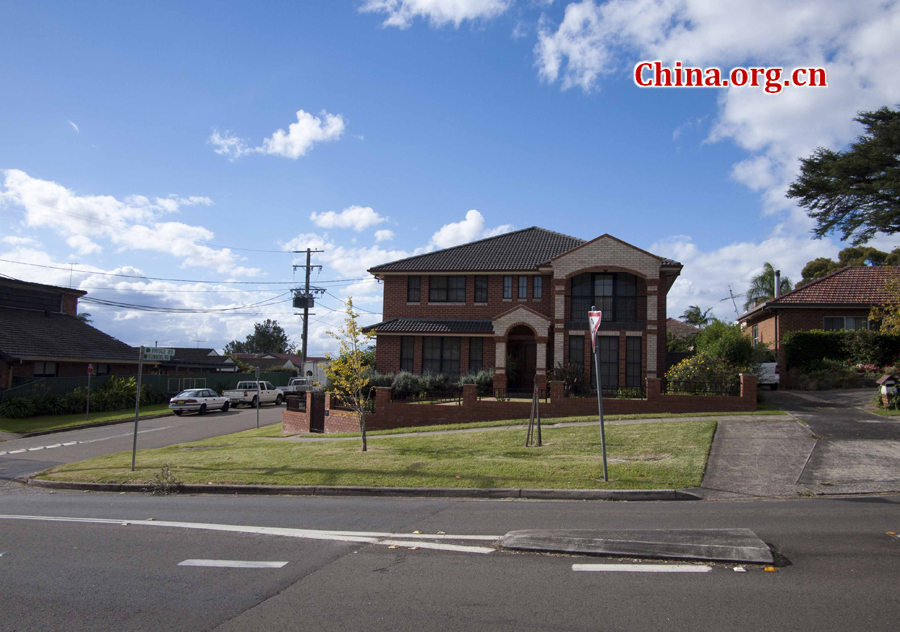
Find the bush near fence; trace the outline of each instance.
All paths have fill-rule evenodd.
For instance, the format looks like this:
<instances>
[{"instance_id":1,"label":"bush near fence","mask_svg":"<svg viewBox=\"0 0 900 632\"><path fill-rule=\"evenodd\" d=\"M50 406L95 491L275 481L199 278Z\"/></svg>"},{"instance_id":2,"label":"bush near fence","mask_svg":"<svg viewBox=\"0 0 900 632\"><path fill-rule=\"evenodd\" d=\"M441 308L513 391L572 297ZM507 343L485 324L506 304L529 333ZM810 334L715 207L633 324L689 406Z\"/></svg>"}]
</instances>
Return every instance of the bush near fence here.
<instances>
[{"instance_id":1,"label":"bush near fence","mask_svg":"<svg viewBox=\"0 0 900 632\"><path fill-rule=\"evenodd\" d=\"M803 370L814 368L825 360L832 360L854 364L884 366L893 365L900 355L900 336L864 330L858 331L832 331L814 330L789 332L785 336L782 344L788 369L797 367Z\"/></svg>"}]
</instances>

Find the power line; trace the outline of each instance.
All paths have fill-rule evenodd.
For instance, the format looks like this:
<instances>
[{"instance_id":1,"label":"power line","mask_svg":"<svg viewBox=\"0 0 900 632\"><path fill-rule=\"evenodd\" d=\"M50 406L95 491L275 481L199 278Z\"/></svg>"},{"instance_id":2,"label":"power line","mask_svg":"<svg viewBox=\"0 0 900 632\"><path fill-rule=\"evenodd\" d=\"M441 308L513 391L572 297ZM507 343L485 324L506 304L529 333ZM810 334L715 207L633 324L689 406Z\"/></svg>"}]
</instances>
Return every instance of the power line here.
<instances>
[{"instance_id":1,"label":"power line","mask_svg":"<svg viewBox=\"0 0 900 632\"><path fill-rule=\"evenodd\" d=\"M156 277L84 270L78 270L81 274L96 275L138 279L148 281L165 281L182 283L236 285L294 285L296 281L212 281ZM4 262L13 264L50 269L69 271L70 267L55 266L51 265L30 263L0 258L0 262ZM338 284L378 280L371 277L352 279L339 279L322 281L318 283Z\"/></svg>"},{"instance_id":2,"label":"power line","mask_svg":"<svg viewBox=\"0 0 900 632\"><path fill-rule=\"evenodd\" d=\"M87 297L81 299L81 302L98 305L132 310L182 314L231 312L248 308L268 306L281 303L290 302L291 298L280 302L275 300L289 294L289 292L285 292L276 296L265 299L256 303L229 308L209 308L205 309L187 308L179 308L159 306L154 306L134 304Z\"/></svg>"}]
</instances>

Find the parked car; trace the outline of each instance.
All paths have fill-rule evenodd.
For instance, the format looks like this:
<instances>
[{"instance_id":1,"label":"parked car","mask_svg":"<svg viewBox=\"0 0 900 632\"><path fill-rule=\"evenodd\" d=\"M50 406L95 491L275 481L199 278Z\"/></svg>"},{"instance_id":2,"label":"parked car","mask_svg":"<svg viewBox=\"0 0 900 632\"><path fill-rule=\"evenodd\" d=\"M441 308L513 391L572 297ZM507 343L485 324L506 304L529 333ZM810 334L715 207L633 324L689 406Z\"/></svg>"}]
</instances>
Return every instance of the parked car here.
<instances>
[{"instance_id":1,"label":"parked car","mask_svg":"<svg viewBox=\"0 0 900 632\"><path fill-rule=\"evenodd\" d=\"M759 364L758 385L767 385L772 391L777 390L780 382L780 373L779 366L773 353L769 352L762 363Z\"/></svg>"},{"instance_id":2,"label":"parked car","mask_svg":"<svg viewBox=\"0 0 900 632\"><path fill-rule=\"evenodd\" d=\"M192 389L183 391L170 399L169 408L173 410L175 414L179 416L186 412L196 412L200 415L204 414L209 410L220 410L223 412L228 412L230 405L230 401L228 397L221 396L209 389Z\"/></svg>"},{"instance_id":3,"label":"parked car","mask_svg":"<svg viewBox=\"0 0 900 632\"><path fill-rule=\"evenodd\" d=\"M314 389L313 379L310 377L295 377L290 379L289 384L285 387L280 388L286 396L295 394L298 395Z\"/></svg>"},{"instance_id":4,"label":"parked car","mask_svg":"<svg viewBox=\"0 0 900 632\"><path fill-rule=\"evenodd\" d=\"M244 404L254 408L262 404L273 403L276 405L281 405L285 398L284 392L280 389L275 387L270 383L265 381L243 381L238 383L236 388L224 391L222 395L228 398L233 406Z\"/></svg>"}]
</instances>

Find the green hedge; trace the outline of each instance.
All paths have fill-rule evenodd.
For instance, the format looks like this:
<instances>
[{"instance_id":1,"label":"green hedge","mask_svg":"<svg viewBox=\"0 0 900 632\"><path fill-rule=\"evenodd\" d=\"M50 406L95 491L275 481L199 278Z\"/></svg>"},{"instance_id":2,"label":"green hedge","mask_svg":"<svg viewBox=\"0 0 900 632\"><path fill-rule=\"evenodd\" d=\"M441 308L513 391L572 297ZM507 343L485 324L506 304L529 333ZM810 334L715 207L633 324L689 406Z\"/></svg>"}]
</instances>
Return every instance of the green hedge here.
<instances>
[{"instance_id":1,"label":"green hedge","mask_svg":"<svg viewBox=\"0 0 900 632\"><path fill-rule=\"evenodd\" d=\"M786 358L787 368L799 367L803 369L809 369L827 359L857 364L872 364L880 366L887 366L893 364L900 354L900 336L884 334L871 331L830 331L814 330L790 332L786 334L782 343Z\"/></svg>"}]
</instances>

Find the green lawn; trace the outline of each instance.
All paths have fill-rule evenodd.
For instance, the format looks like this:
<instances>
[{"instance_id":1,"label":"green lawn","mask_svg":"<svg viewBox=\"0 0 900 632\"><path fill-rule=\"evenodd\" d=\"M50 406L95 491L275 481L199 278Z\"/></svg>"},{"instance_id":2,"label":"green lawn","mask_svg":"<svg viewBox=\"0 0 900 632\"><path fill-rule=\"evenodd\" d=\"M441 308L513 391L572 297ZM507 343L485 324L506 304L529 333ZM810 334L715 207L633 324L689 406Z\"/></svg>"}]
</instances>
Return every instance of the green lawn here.
<instances>
[{"instance_id":1,"label":"green lawn","mask_svg":"<svg viewBox=\"0 0 900 632\"><path fill-rule=\"evenodd\" d=\"M369 431L367 435L372 437L411 433L425 433L438 431L518 426L529 423L527 419L475 422L399 428L384 430ZM642 414L629 414L607 415L603 418L607 421L682 418L742 416L746 415L775 416L787 414L773 405L766 403L760 403L757 411L751 413L745 412L694 413ZM558 423L589 422L597 421L597 416L581 416L575 417L544 419L543 423L544 427ZM279 437L290 436L291 433L282 434L280 423L260 429L255 436ZM341 438L358 436L358 433L335 433L324 435L310 435L318 437Z\"/></svg>"},{"instance_id":2,"label":"green lawn","mask_svg":"<svg viewBox=\"0 0 900 632\"><path fill-rule=\"evenodd\" d=\"M873 409L867 409L867 412L871 412L877 415L884 416L895 416L900 415L900 410L889 410L878 408Z\"/></svg>"},{"instance_id":3,"label":"green lawn","mask_svg":"<svg viewBox=\"0 0 900 632\"><path fill-rule=\"evenodd\" d=\"M525 433L522 429L431 436L371 438L368 452L360 452L358 441L302 443L253 436L257 430L137 453L137 471L130 472L130 451L51 468L39 477L46 480L105 482L150 482L166 463L182 483L427 487L621 489L677 488L700 485L716 424L714 420L671 423L611 426L607 429L610 475L609 484L603 482L599 432L596 426L545 430L543 448L524 448Z\"/></svg>"},{"instance_id":4,"label":"green lawn","mask_svg":"<svg viewBox=\"0 0 900 632\"><path fill-rule=\"evenodd\" d=\"M86 422L84 414L48 416L14 419L0 417L0 431L16 433L27 433L81 425L134 418L134 408L128 410L97 413L92 413ZM141 407L141 417L169 412L168 403Z\"/></svg>"}]
</instances>

